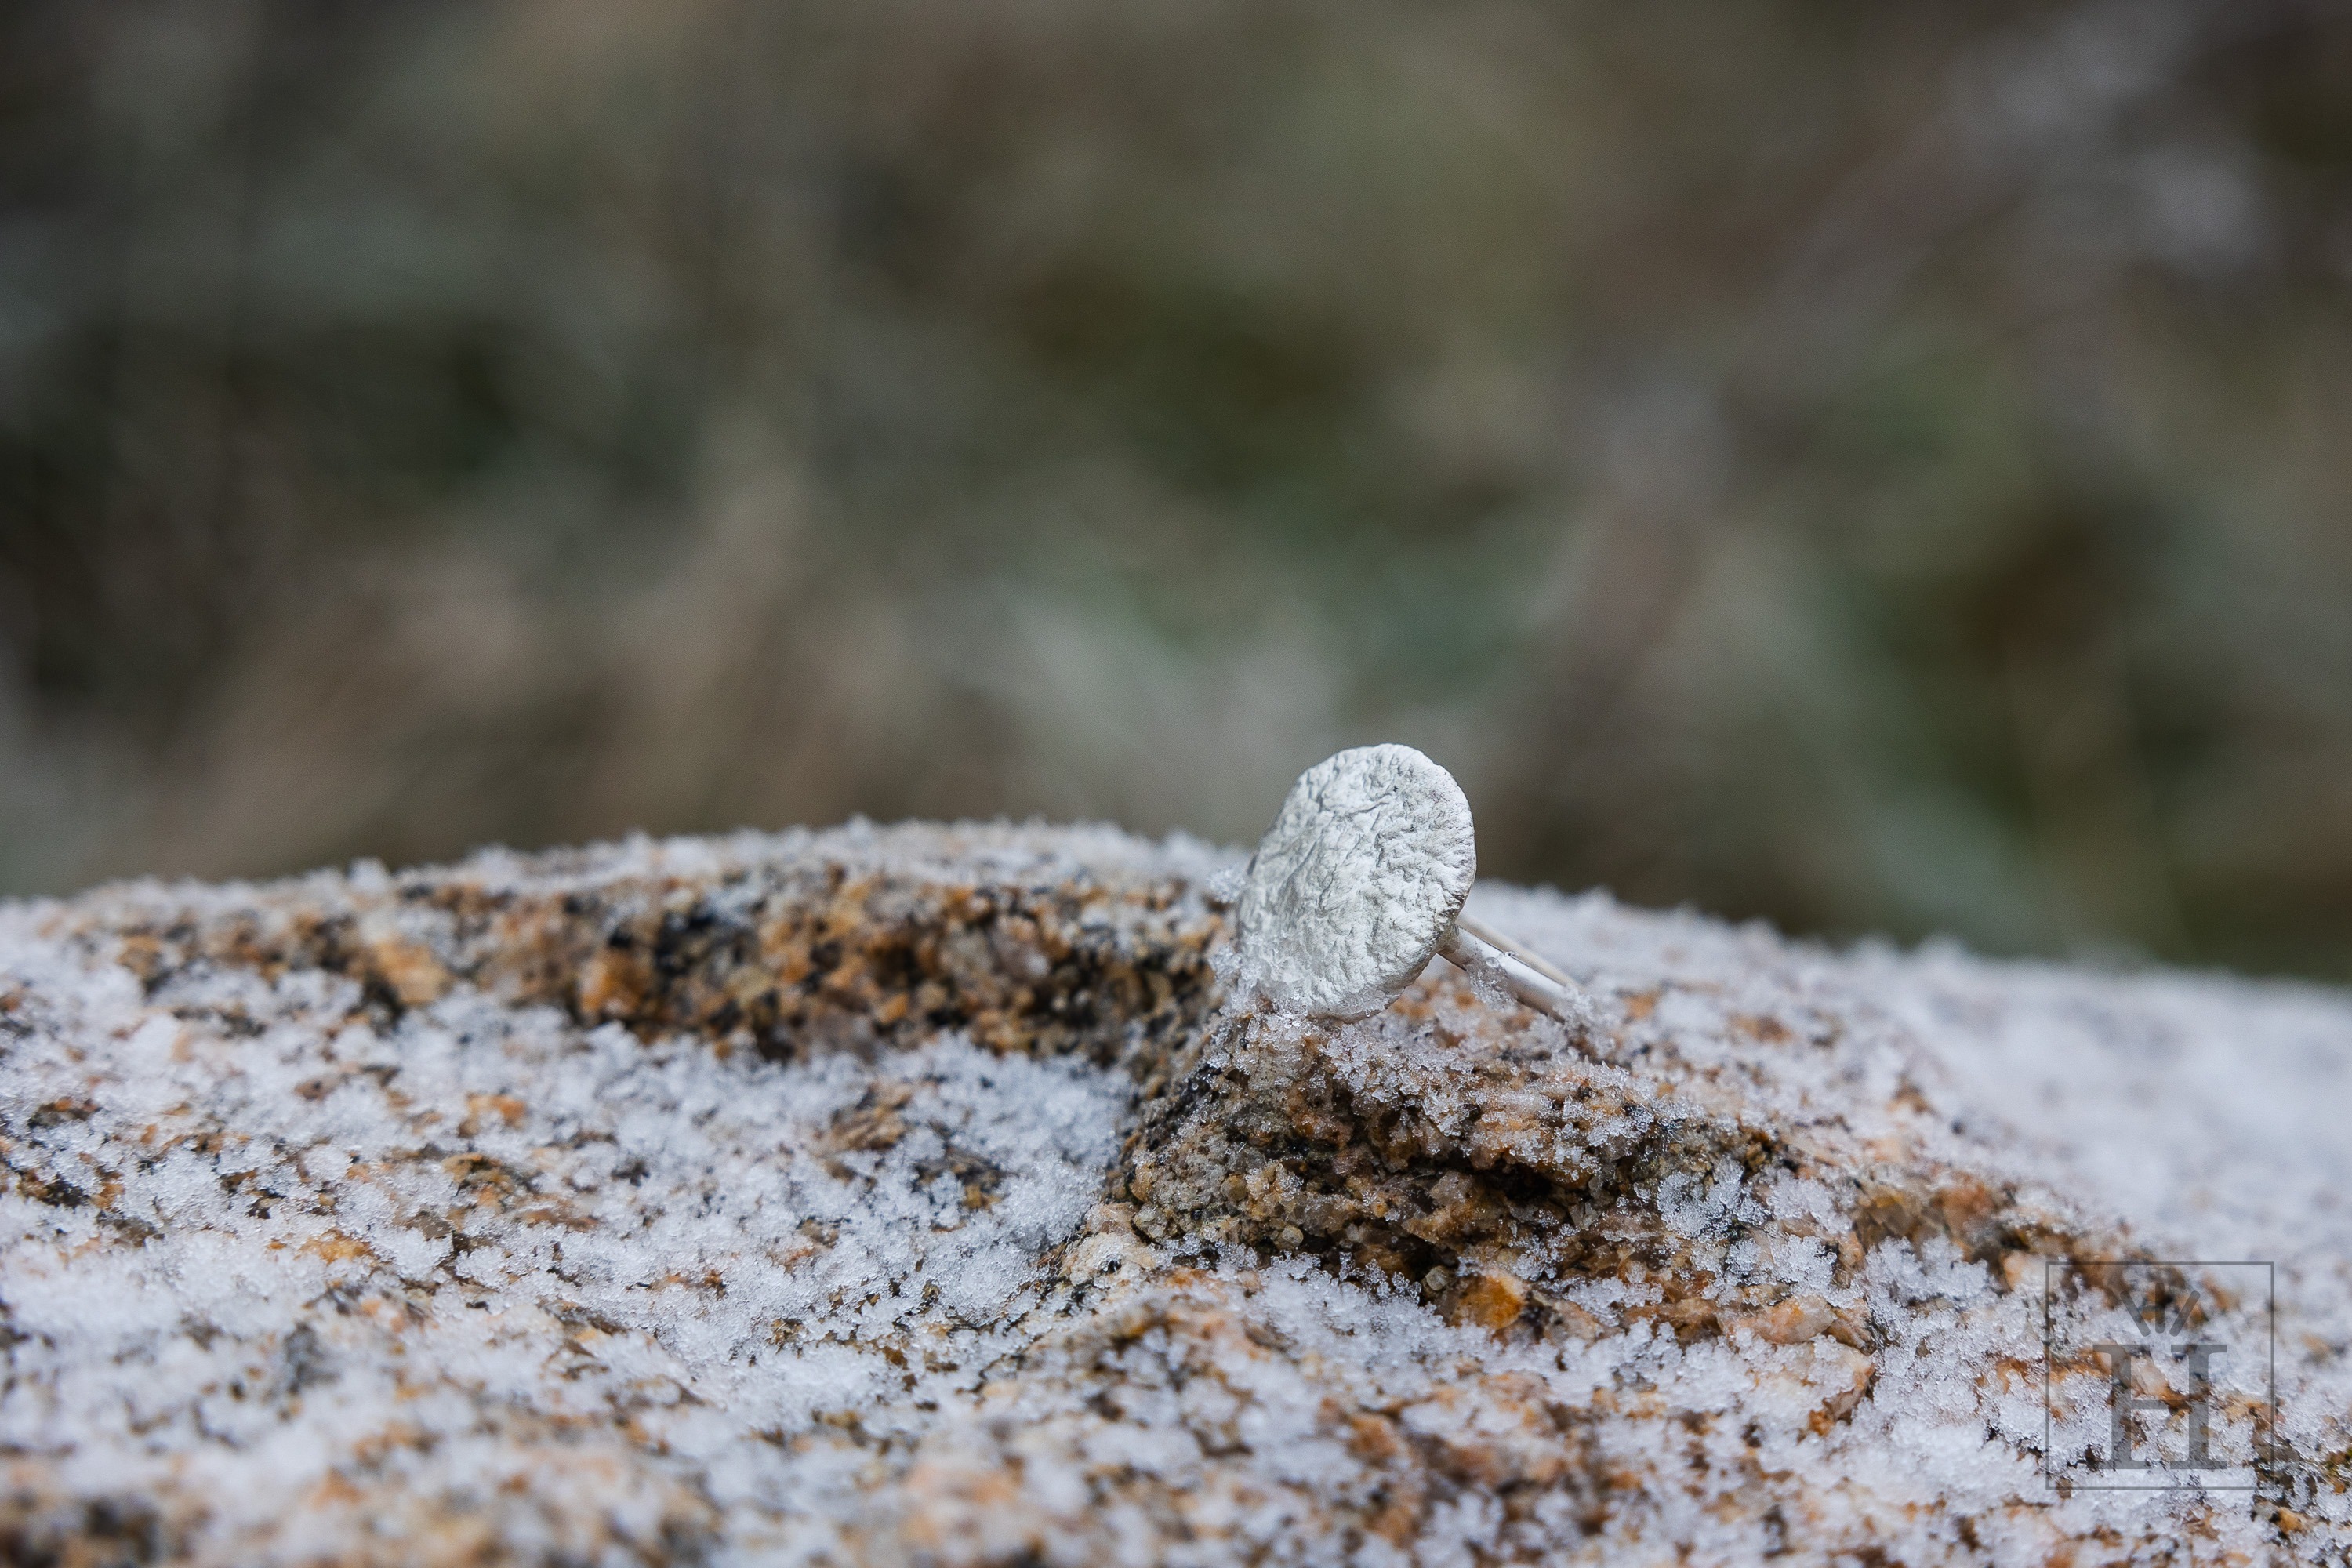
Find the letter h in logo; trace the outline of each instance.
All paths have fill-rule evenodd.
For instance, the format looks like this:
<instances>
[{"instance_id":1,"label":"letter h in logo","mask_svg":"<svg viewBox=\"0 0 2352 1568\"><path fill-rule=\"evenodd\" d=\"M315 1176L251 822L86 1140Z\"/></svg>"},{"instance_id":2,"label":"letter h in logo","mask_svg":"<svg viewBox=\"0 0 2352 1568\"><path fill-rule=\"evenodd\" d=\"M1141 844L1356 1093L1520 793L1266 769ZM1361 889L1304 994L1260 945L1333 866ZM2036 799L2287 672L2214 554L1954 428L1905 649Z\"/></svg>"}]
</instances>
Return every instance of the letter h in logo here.
<instances>
[{"instance_id":1,"label":"letter h in logo","mask_svg":"<svg viewBox=\"0 0 2352 1568\"><path fill-rule=\"evenodd\" d=\"M2206 1403L2211 1388L2210 1368L2211 1357L2227 1352L2227 1345L2210 1342L2188 1342L2172 1346L2177 1357L2188 1369L2192 1386L2184 1394L2167 1388L2163 1395L2149 1397L2135 1393L2134 1363L2137 1358L2152 1357L2149 1344L2114 1342L2097 1344L2091 1348L2108 1362L2111 1376L2110 1393L2111 1444L2106 1460L2097 1468L2112 1470L2146 1470L2151 1461L2133 1457L2134 1412L2141 1410L2172 1412L2177 1404L2186 1407L2187 1457L2178 1461L2167 1461L2168 1468L2203 1470L2228 1468L2210 1456L2210 1419Z\"/></svg>"}]
</instances>

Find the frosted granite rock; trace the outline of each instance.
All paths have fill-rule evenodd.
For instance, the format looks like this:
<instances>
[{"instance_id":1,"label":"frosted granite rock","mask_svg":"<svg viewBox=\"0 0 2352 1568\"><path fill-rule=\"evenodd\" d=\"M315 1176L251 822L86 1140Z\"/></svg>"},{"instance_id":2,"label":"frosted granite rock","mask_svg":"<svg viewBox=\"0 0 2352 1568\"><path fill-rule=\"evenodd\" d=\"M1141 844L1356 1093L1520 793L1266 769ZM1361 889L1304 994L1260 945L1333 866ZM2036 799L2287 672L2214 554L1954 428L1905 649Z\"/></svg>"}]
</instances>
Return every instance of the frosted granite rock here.
<instances>
[{"instance_id":1,"label":"frosted granite rock","mask_svg":"<svg viewBox=\"0 0 2352 1568\"><path fill-rule=\"evenodd\" d=\"M1 1560L66 1563L2282 1563L2338 1560L2352 1544L2351 1003L2336 993L2177 974L2109 975L1869 948L1842 954L1693 917L1483 886L1470 906L1572 973L1594 1000L1581 1037L1441 964L1381 1013L1342 1025L1222 1004L1224 918L1203 892L1232 858L1097 829L859 828L629 845L393 875L373 867L263 887L124 887L0 910ZM2052 1484L2044 1456L2043 1298L2052 1258L2275 1260L2277 1418L2255 1491L2126 1495ZM2053 1365L2053 1399L2095 1403L2105 1374L2079 1354Z\"/></svg>"}]
</instances>

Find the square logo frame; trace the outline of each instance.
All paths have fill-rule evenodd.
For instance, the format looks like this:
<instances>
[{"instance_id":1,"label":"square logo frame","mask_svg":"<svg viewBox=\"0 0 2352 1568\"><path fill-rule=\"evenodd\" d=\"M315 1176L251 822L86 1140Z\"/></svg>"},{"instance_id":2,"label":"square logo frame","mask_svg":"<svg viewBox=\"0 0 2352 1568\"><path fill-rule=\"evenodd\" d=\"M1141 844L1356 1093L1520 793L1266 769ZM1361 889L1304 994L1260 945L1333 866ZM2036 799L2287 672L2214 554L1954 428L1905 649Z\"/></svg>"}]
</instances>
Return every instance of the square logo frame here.
<instances>
[{"instance_id":1,"label":"square logo frame","mask_svg":"<svg viewBox=\"0 0 2352 1568\"><path fill-rule=\"evenodd\" d=\"M2275 1263L2253 1260L2044 1258L2042 1479L2055 1491L2255 1493L2273 1479L2272 1436L2277 1430Z\"/></svg>"}]
</instances>

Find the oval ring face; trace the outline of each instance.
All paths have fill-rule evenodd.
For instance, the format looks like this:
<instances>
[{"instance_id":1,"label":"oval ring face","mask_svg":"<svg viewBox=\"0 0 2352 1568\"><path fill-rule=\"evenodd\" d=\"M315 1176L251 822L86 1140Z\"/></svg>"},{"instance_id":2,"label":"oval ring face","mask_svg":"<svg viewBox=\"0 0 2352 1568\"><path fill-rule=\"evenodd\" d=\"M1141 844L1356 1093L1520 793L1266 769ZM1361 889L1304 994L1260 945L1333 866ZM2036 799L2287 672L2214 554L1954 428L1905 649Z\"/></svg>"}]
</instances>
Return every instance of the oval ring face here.
<instances>
[{"instance_id":1,"label":"oval ring face","mask_svg":"<svg viewBox=\"0 0 2352 1568\"><path fill-rule=\"evenodd\" d=\"M1448 772L1412 747L1386 744L1342 751L1308 770L1297 781L1250 862L1235 914L1242 978L1281 1009L1310 1016L1352 1017L1376 1011L1416 977L1451 931L1475 876L1475 836L1467 799Z\"/></svg>"}]
</instances>

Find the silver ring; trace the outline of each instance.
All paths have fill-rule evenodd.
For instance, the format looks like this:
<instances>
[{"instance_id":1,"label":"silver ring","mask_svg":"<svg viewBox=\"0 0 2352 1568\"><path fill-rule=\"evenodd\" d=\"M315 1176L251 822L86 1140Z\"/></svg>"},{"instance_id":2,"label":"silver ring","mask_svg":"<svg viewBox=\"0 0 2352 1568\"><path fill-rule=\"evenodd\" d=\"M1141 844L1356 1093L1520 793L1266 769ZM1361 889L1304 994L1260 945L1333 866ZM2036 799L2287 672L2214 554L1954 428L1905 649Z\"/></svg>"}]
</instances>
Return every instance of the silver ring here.
<instances>
[{"instance_id":1,"label":"silver ring","mask_svg":"<svg viewBox=\"0 0 2352 1568\"><path fill-rule=\"evenodd\" d=\"M1577 1016L1576 987L1559 970L1507 937L1461 914L1475 876L1475 832L1467 799L1447 770L1412 747L1386 744L1343 751L1306 771L1293 786L1250 861L1235 910L1241 978L1277 1008L1310 1016L1355 1019L1382 1008L1439 955L1471 972L1486 965L1522 1002L1559 1020Z\"/></svg>"}]
</instances>

